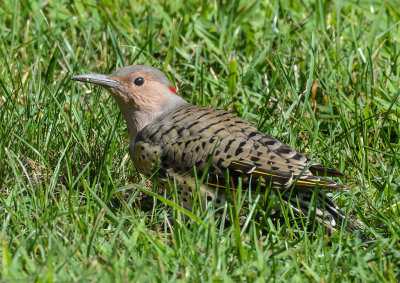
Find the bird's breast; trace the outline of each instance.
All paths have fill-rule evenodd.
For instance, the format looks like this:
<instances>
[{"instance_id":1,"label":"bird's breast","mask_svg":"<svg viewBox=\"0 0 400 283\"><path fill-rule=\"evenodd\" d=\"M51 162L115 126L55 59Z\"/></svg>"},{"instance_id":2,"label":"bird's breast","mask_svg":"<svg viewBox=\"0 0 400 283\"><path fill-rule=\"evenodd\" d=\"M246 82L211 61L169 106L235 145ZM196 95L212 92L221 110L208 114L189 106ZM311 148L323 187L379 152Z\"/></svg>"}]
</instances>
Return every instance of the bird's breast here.
<instances>
[{"instance_id":1,"label":"bird's breast","mask_svg":"<svg viewBox=\"0 0 400 283\"><path fill-rule=\"evenodd\" d=\"M130 152L131 158L136 168L139 172L143 174L147 177L151 176L154 172L153 173L154 164L156 163L156 159L159 163L159 158L161 155L161 147L158 145L151 145L143 141L139 141L134 143L134 144L130 146Z\"/></svg>"}]
</instances>

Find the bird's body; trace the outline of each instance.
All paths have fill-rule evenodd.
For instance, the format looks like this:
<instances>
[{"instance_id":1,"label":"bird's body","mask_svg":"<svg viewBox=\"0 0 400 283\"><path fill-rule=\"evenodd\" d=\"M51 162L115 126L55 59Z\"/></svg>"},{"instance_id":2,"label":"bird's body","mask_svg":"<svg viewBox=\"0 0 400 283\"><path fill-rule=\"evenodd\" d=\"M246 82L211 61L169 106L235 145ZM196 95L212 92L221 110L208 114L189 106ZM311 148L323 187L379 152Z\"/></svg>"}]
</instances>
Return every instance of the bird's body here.
<instances>
[{"instance_id":1,"label":"bird's body","mask_svg":"<svg viewBox=\"0 0 400 283\"><path fill-rule=\"evenodd\" d=\"M270 185L281 190L283 198L292 193L291 201L297 211L297 198L303 205L299 208L306 212L311 200L312 192L318 182L321 188L340 189L344 187L333 181L314 176L309 169L314 169L323 173L324 167L319 164L312 164L311 160L274 138L261 133L249 123L228 112L218 109L188 104L184 104L166 115L160 117L140 131L130 147L131 158L138 171L149 177L157 171L160 187L169 190L168 179L177 185L178 202L190 211L192 208L196 182L194 175L195 169L200 179L205 170L207 175L203 184L198 188L202 204L214 201L216 207L223 206L226 202L226 169L228 169L234 185L240 176L245 188L249 187L255 189L259 179L261 182L262 192ZM325 205L331 210L333 215L326 212L326 222L336 228L336 218L339 214L337 206L326 198ZM289 189L294 184L295 194ZM157 158L157 168L153 167ZM340 173L329 168L330 172ZM323 195L321 191L320 196L321 204ZM318 213L323 214L322 210Z\"/></svg>"},{"instance_id":2,"label":"bird's body","mask_svg":"<svg viewBox=\"0 0 400 283\"><path fill-rule=\"evenodd\" d=\"M342 176L342 173L313 162L308 158L274 138L262 133L249 123L228 112L214 108L191 105L178 96L166 76L159 70L146 66L130 66L121 69L109 76L93 74L73 77L72 79L100 84L109 90L117 102L127 122L130 139L130 156L138 171L148 177L158 174L160 188L169 189L168 179L176 185L179 203L187 209L192 209L193 195L198 190L203 205L207 202L214 202L217 207L225 204L227 199L226 185L236 186L239 176L242 180L243 187L255 191L257 184L261 184L261 194L271 187L275 190L280 190L283 199L296 210L305 213L309 210L313 192L316 187L320 188L316 203L316 218L322 223L334 228L344 224L345 216L332 201L323 194L322 189L342 189L346 187L334 181L313 174L323 175ZM195 171L199 177L207 174L202 185L196 186ZM347 221L346 230L353 230L355 226ZM230 179L226 179L228 170Z\"/></svg>"}]
</instances>

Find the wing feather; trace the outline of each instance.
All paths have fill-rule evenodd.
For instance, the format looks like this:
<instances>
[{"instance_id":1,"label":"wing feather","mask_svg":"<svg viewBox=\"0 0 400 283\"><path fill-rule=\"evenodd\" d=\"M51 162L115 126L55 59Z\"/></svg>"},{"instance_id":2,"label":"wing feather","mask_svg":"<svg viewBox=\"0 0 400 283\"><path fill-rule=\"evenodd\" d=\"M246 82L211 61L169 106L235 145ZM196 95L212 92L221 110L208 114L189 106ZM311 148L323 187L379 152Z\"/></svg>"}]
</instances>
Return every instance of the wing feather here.
<instances>
[{"instance_id":1,"label":"wing feather","mask_svg":"<svg viewBox=\"0 0 400 283\"><path fill-rule=\"evenodd\" d=\"M158 144L162 148L159 166L163 167L162 172L193 176L194 165L200 174L204 172L211 157L211 165L208 170L208 182L210 186L220 187L226 184L226 170L229 170L231 176L242 177L243 183L257 183L261 178L263 187L270 185L279 188L288 188L292 186L297 190L312 189L317 185L332 190L342 189L346 187L332 180L313 175L313 171L323 175L343 176L343 174L335 170L319 164L313 164L309 158L284 144L276 139L258 131L255 127L232 114L219 109L189 105L185 105L176 111L147 126L138 135L137 140L153 145Z\"/></svg>"}]
</instances>

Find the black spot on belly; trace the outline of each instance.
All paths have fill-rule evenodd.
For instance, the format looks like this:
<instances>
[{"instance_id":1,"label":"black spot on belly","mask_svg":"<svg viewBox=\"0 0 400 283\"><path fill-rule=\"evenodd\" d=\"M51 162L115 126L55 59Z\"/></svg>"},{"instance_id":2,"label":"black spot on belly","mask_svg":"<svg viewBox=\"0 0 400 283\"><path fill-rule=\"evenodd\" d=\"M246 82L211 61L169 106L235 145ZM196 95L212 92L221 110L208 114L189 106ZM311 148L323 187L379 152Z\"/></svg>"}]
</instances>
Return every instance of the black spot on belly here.
<instances>
[{"instance_id":1,"label":"black spot on belly","mask_svg":"<svg viewBox=\"0 0 400 283\"><path fill-rule=\"evenodd\" d=\"M212 201L213 200L212 196L207 196L207 201Z\"/></svg>"}]
</instances>

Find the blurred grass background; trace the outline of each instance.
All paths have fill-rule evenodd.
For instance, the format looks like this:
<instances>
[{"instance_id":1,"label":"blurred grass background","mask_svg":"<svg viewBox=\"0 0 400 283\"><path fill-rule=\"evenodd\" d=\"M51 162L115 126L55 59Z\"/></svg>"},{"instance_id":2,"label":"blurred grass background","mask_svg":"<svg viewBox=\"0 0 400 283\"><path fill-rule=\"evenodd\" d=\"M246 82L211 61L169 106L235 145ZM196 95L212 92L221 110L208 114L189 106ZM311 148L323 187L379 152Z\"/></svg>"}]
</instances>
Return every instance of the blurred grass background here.
<instances>
[{"instance_id":1,"label":"blurred grass background","mask_svg":"<svg viewBox=\"0 0 400 283\"><path fill-rule=\"evenodd\" d=\"M1 280L58 281L247 281L382 281L397 282L400 277L399 157L400 137L399 61L400 49L400 1L290 1L125 1L65 0L33 1L1 0L0 9L0 198ZM312 234L294 230L284 222L271 221L267 213L261 222L253 213L246 227L231 226L217 219L211 209L184 223L180 210L143 194L129 184L137 183L144 188L146 181L136 173L128 155L128 137L125 124L112 98L99 87L73 84L69 79L72 75L91 72L110 73L123 66L138 63L153 65L166 71L182 96L192 103L226 109L255 124L261 131L274 136L314 159L349 175L344 181L353 190L332 195L336 202L355 219L363 223L375 241L368 248L354 235L345 234L326 236L320 228Z\"/></svg>"}]
</instances>

